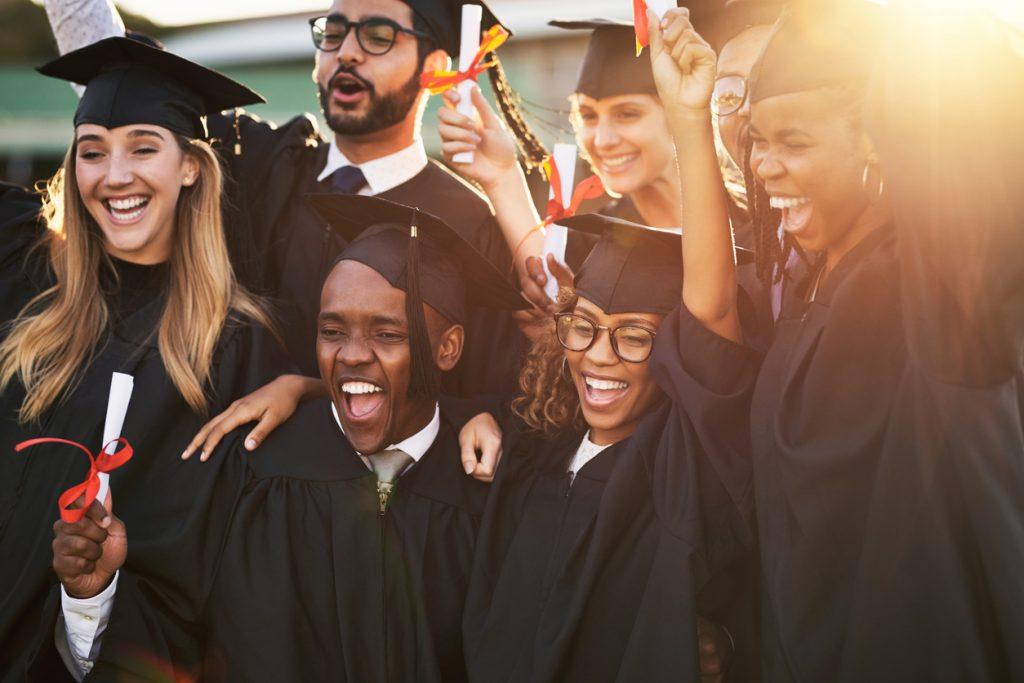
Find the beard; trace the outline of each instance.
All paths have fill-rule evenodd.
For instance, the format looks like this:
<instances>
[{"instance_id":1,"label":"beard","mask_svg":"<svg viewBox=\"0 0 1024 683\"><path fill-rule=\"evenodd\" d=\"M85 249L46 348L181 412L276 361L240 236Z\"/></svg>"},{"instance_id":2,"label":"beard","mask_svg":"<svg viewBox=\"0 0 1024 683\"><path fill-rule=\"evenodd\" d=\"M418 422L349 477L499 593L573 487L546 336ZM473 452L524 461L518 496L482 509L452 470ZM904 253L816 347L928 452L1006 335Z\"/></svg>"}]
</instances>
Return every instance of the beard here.
<instances>
[{"instance_id":1,"label":"beard","mask_svg":"<svg viewBox=\"0 0 1024 683\"><path fill-rule=\"evenodd\" d=\"M394 91L384 95L378 95L373 83L356 74L353 69L342 66L338 68L331 78L330 83L341 73L346 73L360 80L366 89L368 104L367 110L361 114L343 111L331 113L329 108L330 100L330 87L318 86L321 109L329 128L338 135L356 136L374 133L400 123L415 105L420 95L419 74L418 69L409 80Z\"/></svg>"}]
</instances>

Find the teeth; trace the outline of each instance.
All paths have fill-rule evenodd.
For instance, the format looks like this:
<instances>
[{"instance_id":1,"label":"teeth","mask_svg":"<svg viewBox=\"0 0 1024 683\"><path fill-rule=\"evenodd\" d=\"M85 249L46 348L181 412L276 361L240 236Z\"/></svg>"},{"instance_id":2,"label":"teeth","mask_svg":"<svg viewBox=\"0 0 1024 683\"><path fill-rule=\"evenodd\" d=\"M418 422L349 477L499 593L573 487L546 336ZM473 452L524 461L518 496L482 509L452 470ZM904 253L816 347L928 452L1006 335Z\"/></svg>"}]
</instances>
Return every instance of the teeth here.
<instances>
[{"instance_id":1,"label":"teeth","mask_svg":"<svg viewBox=\"0 0 1024 683\"><path fill-rule=\"evenodd\" d=\"M790 209L807 204L810 200L805 197L774 197L770 197L770 207L777 209Z\"/></svg>"},{"instance_id":2,"label":"teeth","mask_svg":"<svg viewBox=\"0 0 1024 683\"><path fill-rule=\"evenodd\" d=\"M113 198L109 200L110 207L116 210L125 211L141 205L148 201L147 197L138 196L133 197L118 199Z\"/></svg>"},{"instance_id":3,"label":"teeth","mask_svg":"<svg viewBox=\"0 0 1024 683\"><path fill-rule=\"evenodd\" d=\"M613 390L626 389L628 386L627 382L604 380L589 377L585 377L586 385L593 389L602 390Z\"/></svg>"},{"instance_id":4,"label":"teeth","mask_svg":"<svg viewBox=\"0 0 1024 683\"><path fill-rule=\"evenodd\" d=\"M349 394L357 394L355 395L368 394L382 392L382 388L367 382L346 382L342 384L342 392Z\"/></svg>"},{"instance_id":5,"label":"teeth","mask_svg":"<svg viewBox=\"0 0 1024 683\"><path fill-rule=\"evenodd\" d=\"M626 155L614 157L602 157L601 162L604 166L615 168L616 167L620 167L634 160L638 156L634 154L632 155Z\"/></svg>"}]
</instances>

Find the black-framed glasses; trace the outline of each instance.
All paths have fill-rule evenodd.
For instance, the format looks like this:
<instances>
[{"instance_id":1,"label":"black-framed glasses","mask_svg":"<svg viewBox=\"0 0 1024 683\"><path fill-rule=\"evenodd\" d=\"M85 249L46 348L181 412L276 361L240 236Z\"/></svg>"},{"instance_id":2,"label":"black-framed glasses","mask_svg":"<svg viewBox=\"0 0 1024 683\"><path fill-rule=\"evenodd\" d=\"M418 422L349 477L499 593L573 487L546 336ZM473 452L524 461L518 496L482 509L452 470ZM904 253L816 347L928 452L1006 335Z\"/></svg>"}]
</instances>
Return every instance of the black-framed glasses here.
<instances>
[{"instance_id":1,"label":"black-framed glasses","mask_svg":"<svg viewBox=\"0 0 1024 683\"><path fill-rule=\"evenodd\" d=\"M333 52L339 50L351 30L355 30L358 43L363 51L371 55L380 56L390 51L396 42L399 33L404 33L420 38L431 40L433 36L416 30L404 27L389 19L382 17L376 17L356 22L350 21L341 15L328 15L309 19L313 43L317 49L326 52Z\"/></svg>"},{"instance_id":2,"label":"black-framed glasses","mask_svg":"<svg viewBox=\"0 0 1024 683\"><path fill-rule=\"evenodd\" d=\"M739 75L723 75L715 80L711 103L712 108L717 116L728 116L740 110L746 100L747 94L747 79Z\"/></svg>"},{"instance_id":3,"label":"black-framed glasses","mask_svg":"<svg viewBox=\"0 0 1024 683\"><path fill-rule=\"evenodd\" d=\"M563 313L555 316L557 338L562 346L568 350L578 352L585 351L592 347L602 330L608 332L612 348L617 357L626 362L637 363L647 361L652 351L656 333L646 328L635 325L624 325L613 328L599 325L580 315L572 313Z\"/></svg>"}]
</instances>

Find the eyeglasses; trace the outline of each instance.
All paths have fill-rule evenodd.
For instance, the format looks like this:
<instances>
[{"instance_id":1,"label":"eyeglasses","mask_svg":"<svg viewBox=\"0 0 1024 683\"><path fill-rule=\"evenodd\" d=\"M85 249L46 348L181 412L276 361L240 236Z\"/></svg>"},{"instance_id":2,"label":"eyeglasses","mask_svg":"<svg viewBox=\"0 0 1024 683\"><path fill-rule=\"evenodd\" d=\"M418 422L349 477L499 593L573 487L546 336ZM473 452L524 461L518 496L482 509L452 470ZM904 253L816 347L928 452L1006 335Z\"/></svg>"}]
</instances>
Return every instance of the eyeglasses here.
<instances>
[{"instance_id":1,"label":"eyeglasses","mask_svg":"<svg viewBox=\"0 0 1024 683\"><path fill-rule=\"evenodd\" d=\"M400 32L431 41L432 37L428 34L401 26L390 19L379 17L372 18L357 22L353 22L339 15L328 15L309 19L313 43L317 49L326 52L333 52L339 50L351 30L355 29L357 40L362 50L371 55L378 56L385 54L392 49Z\"/></svg>"},{"instance_id":2,"label":"eyeglasses","mask_svg":"<svg viewBox=\"0 0 1024 683\"><path fill-rule=\"evenodd\" d=\"M711 106L716 115L720 117L730 115L737 112L743 105L747 96L747 78L737 75L725 75L716 79L711 100Z\"/></svg>"},{"instance_id":3,"label":"eyeglasses","mask_svg":"<svg viewBox=\"0 0 1024 683\"><path fill-rule=\"evenodd\" d=\"M584 317L573 313L563 313L555 316L557 338L562 346L568 350L576 352L586 351L593 346L601 330L608 331L612 348L617 357L626 362L637 363L646 361L651 354L656 333L645 328L634 325L625 325L614 328L598 325Z\"/></svg>"}]
</instances>

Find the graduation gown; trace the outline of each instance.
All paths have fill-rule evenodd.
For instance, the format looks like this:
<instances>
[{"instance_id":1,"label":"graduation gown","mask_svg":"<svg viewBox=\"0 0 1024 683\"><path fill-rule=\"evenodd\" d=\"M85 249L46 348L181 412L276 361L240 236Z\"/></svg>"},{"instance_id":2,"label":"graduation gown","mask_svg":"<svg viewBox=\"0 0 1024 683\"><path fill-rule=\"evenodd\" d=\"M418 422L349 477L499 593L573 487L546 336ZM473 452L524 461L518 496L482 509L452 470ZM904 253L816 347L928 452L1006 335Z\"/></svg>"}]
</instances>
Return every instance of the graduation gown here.
<instances>
[{"instance_id":1,"label":"graduation gown","mask_svg":"<svg viewBox=\"0 0 1024 683\"><path fill-rule=\"evenodd\" d=\"M74 440L96 450L100 446L112 371L134 375L134 393L121 433L135 448L133 459L111 474L110 481L115 511L133 531L126 567L156 576L172 577L189 572L194 541L190 526L206 512L199 502L215 483L221 462L182 461L179 454L206 420L185 403L165 371L153 336L162 308L166 272L163 266L147 267L121 263L118 267L124 285L121 295L111 294L114 321L109 336L98 348L80 382L36 424L19 424L16 418L25 390L16 382L0 395L0 559L0 668L7 681L24 677L24 656L31 641L53 634L52 623L43 625L44 602L57 584L52 568L52 525L58 517L57 500L62 491L84 480L89 465L78 449L49 444L14 453L14 444L31 437L50 436ZM246 321L229 319L215 349L208 392L211 413L223 411L231 401L255 389L279 374L285 361L270 333ZM50 284L42 250L29 259L25 254L33 241L24 239L19 255L0 260L0 302L16 304L2 311L4 319L11 320L21 308L15 300Z\"/></svg>"},{"instance_id":2,"label":"graduation gown","mask_svg":"<svg viewBox=\"0 0 1024 683\"><path fill-rule=\"evenodd\" d=\"M201 534L209 543L193 566L190 592L169 593L151 579L122 572L111 620L92 679L103 680L153 675L149 662L161 662L163 675L172 670L209 680L252 681L465 681L460 623L473 549L488 486L465 476L458 454L457 431L443 414L440 432L425 456L399 478L385 515L380 515L375 477L341 433L326 398L305 404L254 453L245 452L240 442L222 456L232 469L213 500L212 523Z\"/></svg>"},{"instance_id":3,"label":"graduation gown","mask_svg":"<svg viewBox=\"0 0 1024 683\"><path fill-rule=\"evenodd\" d=\"M257 289L279 300L288 353L304 374L317 376L314 343L322 283L345 244L305 202L304 194L332 192L330 179L316 180L326 164L329 147L309 115L298 116L278 128L246 114L239 114L236 127L232 117L215 117L211 125L217 136L225 141L221 155L229 171L227 219L230 227L233 261L239 264L236 269ZM382 198L421 209L442 219L499 268L507 269L512 258L487 201L478 191L432 159L417 176L380 194ZM445 376L445 392L466 397L487 392L513 392L528 343L507 311L472 308L466 324L466 350L457 368ZM241 141L241 155L233 153L233 140Z\"/></svg>"},{"instance_id":4,"label":"graduation gown","mask_svg":"<svg viewBox=\"0 0 1024 683\"><path fill-rule=\"evenodd\" d=\"M1022 410L1020 271L1001 256L1018 233L987 236L989 268L981 279L963 282L964 268L938 269L956 263L956 255L935 248L964 240L887 227L870 234L837 264L809 304L804 302L807 287L787 291L783 312L757 382L751 413L752 456L764 576L763 593L765 675L771 681L1024 680L1024 660L1016 644L1024 637L1024 586L1018 577L1024 562L1024 446ZM753 353L720 339L721 358L687 358L688 366L714 377L723 364ZM968 317L949 294L968 289L974 289L977 309ZM699 323L686 317L687 329L698 331Z\"/></svg>"},{"instance_id":5,"label":"graduation gown","mask_svg":"<svg viewBox=\"0 0 1024 683\"><path fill-rule=\"evenodd\" d=\"M736 476L718 469L718 461L744 472L744 463L734 463L728 450L735 444L718 442L725 451L712 461L701 444L717 444L710 436L735 430L735 413L748 407L749 393L742 376L756 371L756 364L733 366L737 376L720 392L731 408L687 415L676 404L679 392L689 380L680 368L677 336L666 322L657 337L651 370L670 398L644 419L632 436L604 450L580 469L571 485L567 467L581 439L579 434L549 440L515 430L507 431L503 456L487 507L478 544L463 627L471 681L699 681L696 624L698 614L729 629L738 645L730 671L730 680L755 681L758 662L752 503L748 472L746 486L729 488Z\"/></svg>"}]
</instances>

